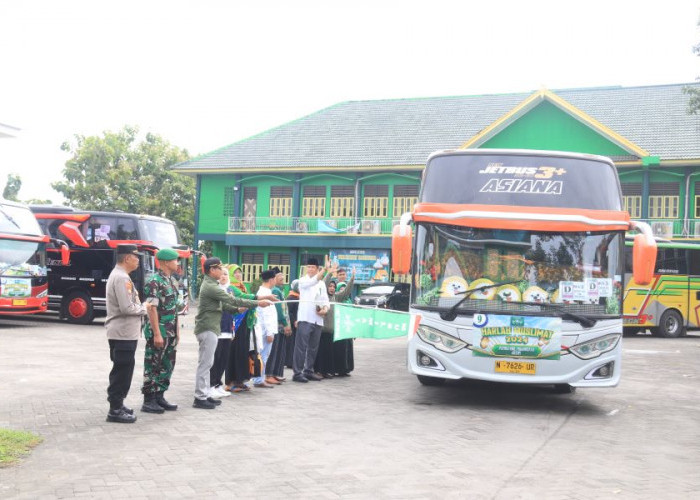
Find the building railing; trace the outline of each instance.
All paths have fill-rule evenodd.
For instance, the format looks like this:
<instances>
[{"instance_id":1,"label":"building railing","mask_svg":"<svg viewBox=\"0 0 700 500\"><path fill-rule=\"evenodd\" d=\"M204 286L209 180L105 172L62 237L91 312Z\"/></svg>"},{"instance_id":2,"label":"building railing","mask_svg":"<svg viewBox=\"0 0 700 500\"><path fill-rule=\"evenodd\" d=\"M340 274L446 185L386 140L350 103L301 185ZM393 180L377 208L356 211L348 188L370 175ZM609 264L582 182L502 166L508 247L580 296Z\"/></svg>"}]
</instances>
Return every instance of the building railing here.
<instances>
[{"instance_id":1,"label":"building railing","mask_svg":"<svg viewBox=\"0 0 700 500\"><path fill-rule=\"evenodd\" d=\"M633 218L633 220L637 220L645 222L649 224L655 236L666 239L677 238L700 238L700 219L637 219Z\"/></svg>"},{"instance_id":2,"label":"building railing","mask_svg":"<svg viewBox=\"0 0 700 500\"><path fill-rule=\"evenodd\" d=\"M239 233L268 233L275 232L305 234L335 234L390 235L393 227L399 223L399 219L383 218L320 218L298 217L229 217L228 222L228 231Z\"/></svg>"}]
</instances>

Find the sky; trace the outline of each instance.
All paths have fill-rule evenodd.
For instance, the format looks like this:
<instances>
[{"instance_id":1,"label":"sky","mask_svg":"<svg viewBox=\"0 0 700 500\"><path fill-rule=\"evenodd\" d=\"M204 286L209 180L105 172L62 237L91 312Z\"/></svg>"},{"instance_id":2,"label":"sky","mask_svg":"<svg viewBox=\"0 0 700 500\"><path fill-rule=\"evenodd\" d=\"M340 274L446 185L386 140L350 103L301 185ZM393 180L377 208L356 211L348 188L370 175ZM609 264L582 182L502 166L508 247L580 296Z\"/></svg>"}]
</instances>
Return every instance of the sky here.
<instances>
[{"instance_id":1,"label":"sky","mask_svg":"<svg viewBox=\"0 0 700 500\"><path fill-rule=\"evenodd\" d=\"M700 58L691 51L700 40L700 0L590 0L583 2L536 0L492 0L488 2L435 0L369 1L261 0L257 2L207 0L193 1L169 0L0 0L0 123L21 129L14 138L0 139L0 189L11 172L22 178L21 200L36 198L64 201L49 185L60 180L68 155L59 148L76 135L91 136L122 129L126 125L137 126L142 133L152 132L195 157L341 102L355 100L527 92L544 87L552 89L605 86L634 86L693 82L700 74Z\"/></svg>"}]
</instances>

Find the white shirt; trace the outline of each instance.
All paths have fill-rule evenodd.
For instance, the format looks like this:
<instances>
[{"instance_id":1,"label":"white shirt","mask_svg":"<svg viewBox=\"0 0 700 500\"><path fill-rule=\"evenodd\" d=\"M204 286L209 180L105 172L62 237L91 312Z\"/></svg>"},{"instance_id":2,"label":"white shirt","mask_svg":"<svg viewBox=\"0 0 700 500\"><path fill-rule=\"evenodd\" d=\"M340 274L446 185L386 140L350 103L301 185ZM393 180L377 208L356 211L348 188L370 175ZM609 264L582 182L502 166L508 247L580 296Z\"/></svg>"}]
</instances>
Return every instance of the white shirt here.
<instances>
[{"instance_id":1,"label":"white shirt","mask_svg":"<svg viewBox=\"0 0 700 500\"><path fill-rule=\"evenodd\" d=\"M317 314L316 309L316 305L325 306L330 306L330 302L327 293L326 286L323 280L318 280L316 276L310 277L307 275L299 279L299 285L300 301L298 311L297 320L319 325L323 325L323 317Z\"/></svg>"},{"instance_id":2,"label":"white shirt","mask_svg":"<svg viewBox=\"0 0 700 500\"><path fill-rule=\"evenodd\" d=\"M256 307L257 321L255 327L255 332L258 352L262 351L263 345L263 337L276 335L278 332L278 324L276 306L275 308L274 304L264 308L260 307ZM272 290L266 287L261 285L256 295L258 298L266 296L272 295Z\"/></svg>"}]
</instances>

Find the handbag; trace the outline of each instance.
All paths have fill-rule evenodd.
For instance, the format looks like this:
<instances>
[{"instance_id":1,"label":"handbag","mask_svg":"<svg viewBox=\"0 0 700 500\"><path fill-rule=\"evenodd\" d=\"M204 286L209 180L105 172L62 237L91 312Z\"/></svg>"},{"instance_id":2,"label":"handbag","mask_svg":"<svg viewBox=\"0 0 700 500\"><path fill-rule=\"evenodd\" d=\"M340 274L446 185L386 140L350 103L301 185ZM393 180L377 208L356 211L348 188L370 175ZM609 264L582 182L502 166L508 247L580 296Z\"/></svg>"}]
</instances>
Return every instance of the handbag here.
<instances>
[{"instance_id":1,"label":"handbag","mask_svg":"<svg viewBox=\"0 0 700 500\"><path fill-rule=\"evenodd\" d=\"M262 376L262 360L260 355L258 351L256 335L254 331L250 333L253 335L254 350L249 351L248 355L249 359L249 373L251 377L258 377Z\"/></svg>"}]
</instances>

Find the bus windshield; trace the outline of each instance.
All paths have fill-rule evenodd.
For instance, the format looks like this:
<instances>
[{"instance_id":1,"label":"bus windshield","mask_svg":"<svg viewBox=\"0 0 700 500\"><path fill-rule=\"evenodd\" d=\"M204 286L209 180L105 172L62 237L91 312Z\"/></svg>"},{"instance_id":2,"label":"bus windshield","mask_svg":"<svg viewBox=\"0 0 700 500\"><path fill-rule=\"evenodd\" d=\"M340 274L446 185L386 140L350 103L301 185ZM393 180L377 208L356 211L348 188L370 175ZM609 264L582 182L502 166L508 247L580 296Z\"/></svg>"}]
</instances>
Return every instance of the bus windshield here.
<instances>
[{"instance_id":1,"label":"bus windshield","mask_svg":"<svg viewBox=\"0 0 700 500\"><path fill-rule=\"evenodd\" d=\"M12 239L0 239L0 270L3 275L8 276L46 276L46 271L43 252L38 252L43 244L38 242L11 240Z\"/></svg>"},{"instance_id":2,"label":"bus windshield","mask_svg":"<svg viewBox=\"0 0 700 500\"><path fill-rule=\"evenodd\" d=\"M160 248L171 247L179 245L179 238L175 224L169 221L161 221L145 219L139 219L139 227L142 240L151 241Z\"/></svg>"},{"instance_id":3,"label":"bus windshield","mask_svg":"<svg viewBox=\"0 0 700 500\"><path fill-rule=\"evenodd\" d=\"M621 232L590 232L562 233L485 229L419 223L416 233L415 285L412 301L415 307L435 310L452 309L459 301L458 313L486 312L557 316L567 313L590 317L619 317L621 313L621 294L623 270L623 236Z\"/></svg>"},{"instance_id":4,"label":"bus windshield","mask_svg":"<svg viewBox=\"0 0 700 500\"><path fill-rule=\"evenodd\" d=\"M2 204L0 207L0 232L29 235L41 235L42 231L33 213L25 207Z\"/></svg>"}]
</instances>

